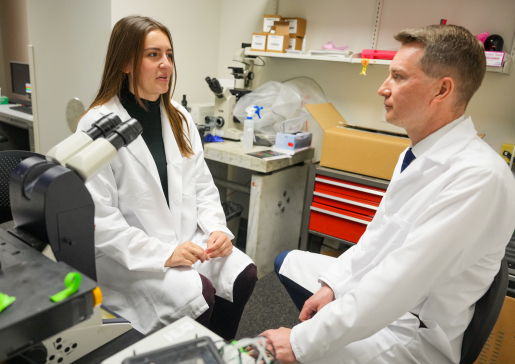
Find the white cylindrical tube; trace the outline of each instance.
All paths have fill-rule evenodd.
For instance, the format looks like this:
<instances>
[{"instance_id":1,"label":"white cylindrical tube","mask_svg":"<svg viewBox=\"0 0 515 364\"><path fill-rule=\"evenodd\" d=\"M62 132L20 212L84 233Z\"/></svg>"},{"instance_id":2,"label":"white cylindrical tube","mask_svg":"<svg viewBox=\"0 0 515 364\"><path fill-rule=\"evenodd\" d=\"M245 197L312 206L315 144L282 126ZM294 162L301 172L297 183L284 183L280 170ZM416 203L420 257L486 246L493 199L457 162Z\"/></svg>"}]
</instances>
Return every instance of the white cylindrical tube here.
<instances>
[{"instance_id":1,"label":"white cylindrical tube","mask_svg":"<svg viewBox=\"0 0 515 364\"><path fill-rule=\"evenodd\" d=\"M116 156L117 150L110 142L103 138L99 138L68 160L65 166L75 171L85 182L99 172L101 168L110 163Z\"/></svg>"},{"instance_id":2,"label":"white cylindrical tube","mask_svg":"<svg viewBox=\"0 0 515 364\"><path fill-rule=\"evenodd\" d=\"M84 132L79 132L72 135L63 141L52 148L46 155L51 161L57 164L65 165L70 158L80 151L93 142L93 139Z\"/></svg>"}]
</instances>

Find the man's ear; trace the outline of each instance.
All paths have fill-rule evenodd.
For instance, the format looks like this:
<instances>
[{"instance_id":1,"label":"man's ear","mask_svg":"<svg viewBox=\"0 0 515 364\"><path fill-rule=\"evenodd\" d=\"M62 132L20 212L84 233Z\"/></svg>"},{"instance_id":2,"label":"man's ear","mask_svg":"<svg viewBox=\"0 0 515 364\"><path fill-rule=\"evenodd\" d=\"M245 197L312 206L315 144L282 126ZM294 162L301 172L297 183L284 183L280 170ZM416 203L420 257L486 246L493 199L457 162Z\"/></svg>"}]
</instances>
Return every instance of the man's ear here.
<instances>
[{"instance_id":1,"label":"man's ear","mask_svg":"<svg viewBox=\"0 0 515 364\"><path fill-rule=\"evenodd\" d=\"M455 89L455 85L453 79L450 77L445 77L441 79L440 79L437 85L437 88L436 93L434 96L434 101L437 102L442 102L447 100L454 93Z\"/></svg>"}]
</instances>

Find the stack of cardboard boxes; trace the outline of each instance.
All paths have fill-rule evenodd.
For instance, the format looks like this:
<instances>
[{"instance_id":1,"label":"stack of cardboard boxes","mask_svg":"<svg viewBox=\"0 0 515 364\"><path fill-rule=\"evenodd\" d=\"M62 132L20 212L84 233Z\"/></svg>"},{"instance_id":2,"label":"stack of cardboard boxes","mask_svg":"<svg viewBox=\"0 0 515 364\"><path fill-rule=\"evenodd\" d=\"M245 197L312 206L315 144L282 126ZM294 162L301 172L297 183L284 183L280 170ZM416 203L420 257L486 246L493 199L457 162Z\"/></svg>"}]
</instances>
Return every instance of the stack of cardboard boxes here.
<instances>
[{"instance_id":1,"label":"stack of cardboard boxes","mask_svg":"<svg viewBox=\"0 0 515 364\"><path fill-rule=\"evenodd\" d=\"M298 50L302 50L306 29L306 20L301 18L292 17L284 18L279 15L271 15L265 14L263 18L263 28L261 33L253 33L252 37L251 50L254 51L282 53L285 53L287 49Z\"/></svg>"}]
</instances>

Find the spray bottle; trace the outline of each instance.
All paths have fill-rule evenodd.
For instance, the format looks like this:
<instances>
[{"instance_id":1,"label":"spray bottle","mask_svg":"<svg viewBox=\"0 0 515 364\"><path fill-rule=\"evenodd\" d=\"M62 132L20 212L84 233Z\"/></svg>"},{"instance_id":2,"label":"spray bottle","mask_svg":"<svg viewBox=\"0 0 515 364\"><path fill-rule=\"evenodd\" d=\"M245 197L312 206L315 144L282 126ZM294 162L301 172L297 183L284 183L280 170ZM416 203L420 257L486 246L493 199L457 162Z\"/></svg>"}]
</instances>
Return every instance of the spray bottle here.
<instances>
[{"instance_id":1,"label":"spray bottle","mask_svg":"<svg viewBox=\"0 0 515 364\"><path fill-rule=\"evenodd\" d=\"M243 145L243 150L248 151L252 150L254 139L254 128L253 113L257 114L260 119L261 119L259 112L264 108L255 105L251 105L244 110L247 112L247 118L244 122L244 130L242 143Z\"/></svg>"}]
</instances>

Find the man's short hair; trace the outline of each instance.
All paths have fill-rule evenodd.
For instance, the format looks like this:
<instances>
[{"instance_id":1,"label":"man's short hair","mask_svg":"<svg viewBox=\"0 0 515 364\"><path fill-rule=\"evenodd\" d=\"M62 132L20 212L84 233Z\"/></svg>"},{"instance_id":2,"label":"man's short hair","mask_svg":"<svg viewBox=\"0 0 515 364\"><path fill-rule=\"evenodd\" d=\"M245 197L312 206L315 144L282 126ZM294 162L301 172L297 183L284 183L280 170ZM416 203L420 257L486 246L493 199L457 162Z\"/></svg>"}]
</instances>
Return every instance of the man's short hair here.
<instances>
[{"instance_id":1,"label":"man's short hair","mask_svg":"<svg viewBox=\"0 0 515 364\"><path fill-rule=\"evenodd\" d=\"M454 80L456 89L456 106L466 106L481 84L486 70L486 60L484 46L479 40L466 29L460 26L452 25L433 25L418 29L407 29L396 34L394 38L402 43L402 45L413 43L423 44L424 54L420 60L420 66L424 73L430 77L437 78L450 77Z\"/></svg>"}]
</instances>

